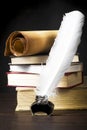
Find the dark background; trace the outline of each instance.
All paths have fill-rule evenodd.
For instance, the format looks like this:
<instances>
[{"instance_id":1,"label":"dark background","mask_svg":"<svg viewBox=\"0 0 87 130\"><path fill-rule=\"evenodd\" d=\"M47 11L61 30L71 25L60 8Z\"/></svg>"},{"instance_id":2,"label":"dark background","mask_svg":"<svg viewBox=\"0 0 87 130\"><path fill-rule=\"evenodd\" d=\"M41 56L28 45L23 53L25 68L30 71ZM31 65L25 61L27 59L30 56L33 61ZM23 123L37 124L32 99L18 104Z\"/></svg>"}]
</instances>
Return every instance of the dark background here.
<instances>
[{"instance_id":1,"label":"dark background","mask_svg":"<svg viewBox=\"0 0 87 130\"><path fill-rule=\"evenodd\" d=\"M7 83L7 80L6 73L9 69L8 66L8 62L10 61L9 57L5 57L4 54L5 42L7 38L12 31L19 30L38 30L55 29L59 29L59 28L63 15L68 12L74 10L79 10L84 13L85 17L85 25L84 23L82 38L80 46L79 44L78 52L80 57L80 61L82 61L84 66L83 72L85 76L86 74L87 76L87 41L86 43L87 39L87 14L86 1L82 0L83 1L75 0L32 0L28 1L28 0L21 1L17 0L13 1L6 0L8 1L2 0L4 1L0 2L0 90L7 91L8 89L8 87L6 87ZM11 89L10 87L9 89Z\"/></svg>"}]
</instances>

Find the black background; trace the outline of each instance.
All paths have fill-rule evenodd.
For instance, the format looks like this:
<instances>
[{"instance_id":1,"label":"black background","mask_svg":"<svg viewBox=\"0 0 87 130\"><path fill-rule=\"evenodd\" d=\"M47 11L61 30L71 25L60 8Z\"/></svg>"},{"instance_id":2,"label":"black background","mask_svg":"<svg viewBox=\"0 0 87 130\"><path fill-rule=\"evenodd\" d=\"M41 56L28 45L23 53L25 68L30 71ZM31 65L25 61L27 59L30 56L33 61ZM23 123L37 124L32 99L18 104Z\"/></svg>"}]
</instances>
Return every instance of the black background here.
<instances>
[{"instance_id":1,"label":"black background","mask_svg":"<svg viewBox=\"0 0 87 130\"><path fill-rule=\"evenodd\" d=\"M8 62L10 61L9 57L5 57L4 54L5 42L8 36L12 31L19 30L39 30L54 29L58 29L60 25L63 15L68 12L74 10L79 10L83 12L85 16L85 25L84 23L82 38L80 46L79 44L78 52L80 57L80 61L82 61L84 66L83 72L85 76L86 75L87 75L87 36L87 14L86 1L82 0L83 1L75 0L35 0L25 1L27 0L21 1L18 0L12 1L7 0L7 1L4 0L0 2L0 90L5 89L3 90L7 90L7 86L6 88L7 82L6 73L9 69L8 66Z\"/></svg>"}]
</instances>

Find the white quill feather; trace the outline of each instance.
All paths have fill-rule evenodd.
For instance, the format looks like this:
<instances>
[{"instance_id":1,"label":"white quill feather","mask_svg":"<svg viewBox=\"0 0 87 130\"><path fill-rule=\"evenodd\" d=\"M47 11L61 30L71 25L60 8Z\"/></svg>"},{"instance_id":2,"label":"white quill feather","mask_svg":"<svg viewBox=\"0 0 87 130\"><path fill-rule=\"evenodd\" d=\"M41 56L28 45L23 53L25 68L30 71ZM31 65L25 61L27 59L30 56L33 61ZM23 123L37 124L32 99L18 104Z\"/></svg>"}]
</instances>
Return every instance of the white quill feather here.
<instances>
[{"instance_id":1,"label":"white quill feather","mask_svg":"<svg viewBox=\"0 0 87 130\"><path fill-rule=\"evenodd\" d=\"M82 28L84 24L84 14L77 10L76 11L72 11L68 13L65 14L65 16L63 16L63 21L62 19L61 25L59 29L58 34L50 51L48 59L46 65L42 71L40 75L40 83L38 87L37 85L36 95L44 96L47 95L48 97L51 96L52 93L56 87L56 86L63 76L66 71L69 67L74 56L77 50L79 44L81 40L82 30Z\"/></svg>"}]
</instances>

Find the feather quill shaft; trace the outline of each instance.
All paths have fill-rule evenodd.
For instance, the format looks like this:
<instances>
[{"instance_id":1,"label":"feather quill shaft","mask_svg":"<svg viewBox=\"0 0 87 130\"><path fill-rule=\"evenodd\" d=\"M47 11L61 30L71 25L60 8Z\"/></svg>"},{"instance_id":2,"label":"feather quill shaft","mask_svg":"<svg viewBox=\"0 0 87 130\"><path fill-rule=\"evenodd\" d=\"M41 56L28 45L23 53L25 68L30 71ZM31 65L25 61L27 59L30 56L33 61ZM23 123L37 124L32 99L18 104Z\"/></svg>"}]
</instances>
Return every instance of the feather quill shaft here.
<instances>
[{"instance_id":1,"label":"feather quill shaft","mask_svg":"<svg viewBox=\"0 0 87 130\"><path fill-rule=\"evenodd\" d=\"M80 44L81 40L82 30L82 28L84 24L84 20L85 16L80 11L76 10L65 14L62 21L56 38L55 39L54 43L50 51L49 56L47 60L46 65L42 71L40 75L40 83L38 87L37 85L36 95L40 95L43 96L47 95L48 97L51 96L56 87L58 83L61 79L66 71L69 67L76 52L79 44Z\"/></svg>"}]
</instances>

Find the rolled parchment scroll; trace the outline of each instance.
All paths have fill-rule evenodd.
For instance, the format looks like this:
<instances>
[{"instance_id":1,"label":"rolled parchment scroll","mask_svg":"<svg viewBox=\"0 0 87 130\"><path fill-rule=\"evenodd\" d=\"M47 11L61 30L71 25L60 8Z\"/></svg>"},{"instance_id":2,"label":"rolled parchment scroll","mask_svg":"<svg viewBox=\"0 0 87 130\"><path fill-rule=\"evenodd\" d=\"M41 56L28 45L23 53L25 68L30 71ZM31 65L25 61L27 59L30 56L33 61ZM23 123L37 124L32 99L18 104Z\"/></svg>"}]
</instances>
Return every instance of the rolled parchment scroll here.
<instances>
[{"instance_id":1,"label":"rolled parchment scroll","mask_svg":"<svg viewBox=\"0 0 87 130\"><path fill-rule=\"evenodd\" d=\"M8 56L12 55L16 56L20 56L33 55L43 53L48 53L50 50L54 42L54 40L57 34L58 30L40 30L36 31L15 31L11 33L8 37L6 41L5 51L4 52L4 56Z\"/></svg>"}]
</instances>

